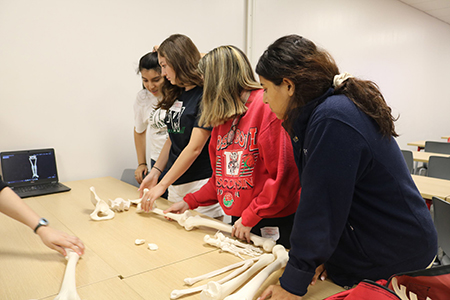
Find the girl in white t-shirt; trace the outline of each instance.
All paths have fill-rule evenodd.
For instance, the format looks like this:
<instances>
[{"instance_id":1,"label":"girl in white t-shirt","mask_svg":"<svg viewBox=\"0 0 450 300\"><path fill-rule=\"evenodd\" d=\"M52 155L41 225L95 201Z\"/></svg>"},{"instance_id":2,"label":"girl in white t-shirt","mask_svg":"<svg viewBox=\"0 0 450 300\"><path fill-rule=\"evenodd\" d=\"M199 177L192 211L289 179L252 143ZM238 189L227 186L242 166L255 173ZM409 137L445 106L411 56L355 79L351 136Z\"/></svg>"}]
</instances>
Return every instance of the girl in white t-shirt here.
<instances>
[{"instance_id":1,"label":"girl in white t-shirt","mask_svg":"<svg viewBox=\"0 0 450 300\"><path fill-rule=\"evenodd\" d=\"M168 137L167 128L164 120L166 115L166 111L159 108L155 109L161 96L161 85L164 81L158 61L158 56L156 52L150 52L143 56L139 62L138 73L140 73L142 78L143 89L138 92L134 105L135 124L134 133L135 144L138 162L138 166L135 171L136 182L141 183L144 177L148 174L147 159L147 150L150 155L150 162L152 167L159 155L164 144ZM147 136L150 141L147 143Z\"/></svg>"}]
</instances>

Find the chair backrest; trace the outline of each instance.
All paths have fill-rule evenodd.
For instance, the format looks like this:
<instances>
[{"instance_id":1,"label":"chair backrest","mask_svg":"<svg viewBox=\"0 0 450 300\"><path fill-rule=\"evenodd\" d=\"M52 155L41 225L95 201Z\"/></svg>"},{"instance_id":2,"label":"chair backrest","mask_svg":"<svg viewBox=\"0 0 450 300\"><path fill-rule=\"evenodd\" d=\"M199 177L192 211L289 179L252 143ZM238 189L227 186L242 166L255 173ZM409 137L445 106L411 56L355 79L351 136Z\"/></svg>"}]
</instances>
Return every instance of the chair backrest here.
<instances>
[{"instance_id":1,"label":"chair backrest","mask_svg":"<svg viewBox=\"0 0 450 300\"><path fill-rule=\"evenodd\" d=\"M430 156L428 164L427 176L437 178L450 180L450 157Z\"/></svg>"},{"instance_id":2,"label":"chair backrest","mask_svg":"<svg viewBox=\"0 0 450 300\"><path fill-rule=\"evenodd\" d=\"M434 211L434 224L437 231L438 239L438 243L442 250L443 250L447 257L450 256L450 203L437 197L433 197L432 199Z\"/></svg>"},{"instance_id":3,"label":"chair backrest","mask_svg":"<svg viewBox=\"0 0 450 300\"><path fill-rule=\"evenodd\" d=\"M136 180L134 174L135 170L133 169L124 169L120 180L128 183L137 187L139 187L140 186L138 182Z\"/></svg>"},{"instance_id":4,"label":"chair backrest","mask_svg":"<svg viewBox=\"0 0 450 300\"><path fill-rule=\"evenodd\" d=\"M413 166L414 162L413 161L413 155L412 151L408 150L401 150L407 165L410 172L412 175L414 167Z\"/></svg>"},{"instance_id":5,"label":"chair backrest","mask_svg":"<svg viewBox=\"0 0 450 300\"><path fill-rule=\"evenodd\" d=\"M426 141L424 151L427 152L431 152L445 154L450 154L450 143L446 142L428 141Z\"/></svg>"}]
</instances>

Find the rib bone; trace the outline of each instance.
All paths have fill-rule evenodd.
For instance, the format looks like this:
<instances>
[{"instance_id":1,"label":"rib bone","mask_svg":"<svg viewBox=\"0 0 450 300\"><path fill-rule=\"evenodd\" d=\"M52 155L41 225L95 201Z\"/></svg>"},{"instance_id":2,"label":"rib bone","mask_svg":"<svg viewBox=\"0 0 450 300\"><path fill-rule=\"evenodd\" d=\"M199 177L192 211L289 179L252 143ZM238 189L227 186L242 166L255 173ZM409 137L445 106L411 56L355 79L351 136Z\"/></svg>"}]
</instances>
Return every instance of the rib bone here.
<instances>
[{"instance_id":1,"label":"rib bone","mask_svg":"<svg viewBox=\"0 0 450 300\"><path fill-rule=\"evenodd\" d=\"M66 249L68 262L66 268L64 277L61 288L59 293L54 300L82 300L77 293L76 288L76 281L75 277L76 265L79 259L79 255L71 249Z\"/></svg>"}]
</instances>

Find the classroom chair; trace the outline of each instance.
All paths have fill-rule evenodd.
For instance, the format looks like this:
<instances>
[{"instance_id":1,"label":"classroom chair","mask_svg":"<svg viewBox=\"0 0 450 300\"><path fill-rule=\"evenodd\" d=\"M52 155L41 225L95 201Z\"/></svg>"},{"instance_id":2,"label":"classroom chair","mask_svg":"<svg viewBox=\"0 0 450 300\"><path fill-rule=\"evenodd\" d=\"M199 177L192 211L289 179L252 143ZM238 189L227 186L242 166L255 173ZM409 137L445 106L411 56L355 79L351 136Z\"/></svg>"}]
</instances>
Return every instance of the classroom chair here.
<instances>
[{"instance_id":1,"label":"classroom chair","mask_svg":"<svg viewBox=\"0 0 450 300\"><path fill-rule=\"evenodd\" d=\"M138 182L136 180L134 174L135 170L133 169L124 169L120 180L135 186L138 187L140 186Z\"/></svg>"},{"instance_id":2,"label":"classroom chair","mask_svg":"<svg viewBox=\"0 0 450 300\"><path fill-rule=\"evenodd\" d=\"M414 166L413 155L412 151L408 150L401 150L407 165L409 170L411 174L414 174Z\"/></svg>"},{"instance_id":3,"label":"classroom chair","mask_svg":"<svg viewBox=\"0 0 450 300\"><path fill-rule=\"evenodd\" d=\"M450 263L450 209L450 203L437 197L433 197L432 199L434 211L434 224L437 232L438 238L438 244L442 251L442 253L440 253L438 258L442 266L443 265L449 265Z\"/></svg>"},{"instance_id":4,"label":"classroom chair","mask_svg":"<svg viewBox=\"0 0 450 300\"><path fill-rule=\"evenodd\" d=\"M432 177L443 179L450 180L450 157L449 157L430 156L428 164L427 176Z\"/></svg>"},{"instance_id":5,"label":"classroom chair","mask_svg":"<svg viewBox=\"0 0 450 300\"><path fill-rule=\"evenodd\" d=\"M446 154L450 154L450 143L446 142L428 141L426 141L424 151L426 152L430 152Z\"/></svg>"}]
</instances>

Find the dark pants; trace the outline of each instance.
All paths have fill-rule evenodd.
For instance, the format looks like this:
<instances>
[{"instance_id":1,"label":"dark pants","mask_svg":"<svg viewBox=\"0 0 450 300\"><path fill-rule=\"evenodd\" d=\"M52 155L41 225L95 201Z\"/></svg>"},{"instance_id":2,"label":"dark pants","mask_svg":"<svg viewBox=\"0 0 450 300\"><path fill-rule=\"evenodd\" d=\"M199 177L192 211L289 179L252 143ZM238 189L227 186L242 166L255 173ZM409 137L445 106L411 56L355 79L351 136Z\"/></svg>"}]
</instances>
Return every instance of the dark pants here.
<instances>
[{"instance_id":1,"label":"dark pants","mask_svg":"<svg viewBox=\"0 0 450 300\"><path fill-rule=\"evenodd\" d=\"M283 245L286 249L290 249L290 237L293 225L295 213L286 217L276 218L269 218L263 219L256 225L251 229L251 233L261 236L261 228L268 227L278 227L279 229L280 238L275 243ZM232 216L232 225L240 218Z\"/></svg>"}]
</instances>

